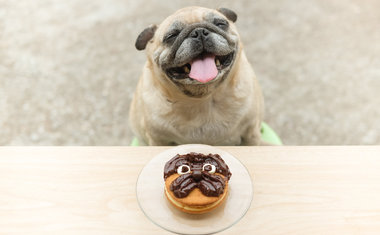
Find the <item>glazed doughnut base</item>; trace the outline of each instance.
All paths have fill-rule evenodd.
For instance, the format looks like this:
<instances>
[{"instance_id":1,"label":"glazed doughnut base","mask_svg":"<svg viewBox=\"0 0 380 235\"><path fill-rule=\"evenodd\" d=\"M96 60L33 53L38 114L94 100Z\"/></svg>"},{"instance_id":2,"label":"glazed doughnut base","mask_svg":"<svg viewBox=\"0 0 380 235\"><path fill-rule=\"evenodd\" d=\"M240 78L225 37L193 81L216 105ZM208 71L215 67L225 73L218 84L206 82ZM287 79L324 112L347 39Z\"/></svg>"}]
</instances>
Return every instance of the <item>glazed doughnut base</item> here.
<instances>
[{"instance_id":1,"label":"glazed doughnut base","mask_svg":"<svg viewBox=\"0 0 380 235\"><path fill-rule=\"evenodd\" d=\"M170 176L165 180L165 195L170 203L178 209L184 212L194 214L200 214L205 213L214 209L221 205L226 198L228 193L228 183L227 183L222 194L217 197L211 197L203 195L201 191L197 188L190 192L188 196L183 198L177 198L174 194L170 189L171 184L180 174L174 174ZM217 174L223 177L223 175Z\"/></svg>"}]
</instances>

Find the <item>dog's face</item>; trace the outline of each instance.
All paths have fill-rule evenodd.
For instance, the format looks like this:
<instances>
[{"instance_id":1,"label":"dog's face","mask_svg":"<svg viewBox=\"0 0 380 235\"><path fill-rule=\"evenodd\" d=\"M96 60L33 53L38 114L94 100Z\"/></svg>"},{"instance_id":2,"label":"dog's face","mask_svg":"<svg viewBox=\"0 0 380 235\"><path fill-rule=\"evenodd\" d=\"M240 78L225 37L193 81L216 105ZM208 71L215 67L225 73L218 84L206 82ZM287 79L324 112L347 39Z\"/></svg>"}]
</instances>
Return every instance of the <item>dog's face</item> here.
<instances>
[{"instance_id":1,"label":"dog's face","mask_svg":"<svg viewBox=\"0 0 380 235\"><path fill-rule=\"evenodd\" d=\"M164 79L173 83L181 91L187 96L198 97L202 97L209 94L227 78L233 66L239 50L239 36L233 23L236 21L236 14L230 10L223 8L216 10L198 7L189 7L178 11L164 20L159 27L152 26L144 30L139 36L136 42L136 48L140 50L147 48L148 59L153 63L155 76L159 74L158 79Z\"/></svg>"},{"instance_id":2,"label":"dog's face","mask_svg":"<svg viewBox=\"0 0 380 235\"><path fill-rule=\"evenodd\" d=\"M211 154L205 155L197 153L191 153L183 155L177 155L167 162L164 169L164 178L165 180L170 176L177 173L178 177L171 183L170 188L176 197L181 198L188 196L190 192L197 188L201 191L203 195L216 197L222 194L224 190L227 181L230 179L231 175L229 168L221 157L217 154Z\"/></svg>"}]
</instances>

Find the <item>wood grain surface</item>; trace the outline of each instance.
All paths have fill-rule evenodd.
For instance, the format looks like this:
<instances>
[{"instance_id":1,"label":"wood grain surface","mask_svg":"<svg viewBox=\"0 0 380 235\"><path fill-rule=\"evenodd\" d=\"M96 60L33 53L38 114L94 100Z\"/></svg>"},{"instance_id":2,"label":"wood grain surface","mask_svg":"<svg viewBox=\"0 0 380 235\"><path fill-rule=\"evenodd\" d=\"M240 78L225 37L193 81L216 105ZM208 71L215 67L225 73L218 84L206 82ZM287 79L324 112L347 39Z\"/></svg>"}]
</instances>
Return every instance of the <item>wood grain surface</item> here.
<instances>
[{"instance_id":1,"label":"wood grain surface","mask_svg":"<svg viewBox=\"0 0 380 235\"><path fill-rule=\"evenodd\" d=\"M170 234L151 222L139 208L135 194L135 186L138 174L146 163L157 154L169 147L1 147L0 152L0 234ZM332 147L219 147L235 156L249 169L254 185L254 198L250 209L244 218L235 225L220 234L380 234L380 147L375 146L359 147Z\"/></svg>"}]
</instances>

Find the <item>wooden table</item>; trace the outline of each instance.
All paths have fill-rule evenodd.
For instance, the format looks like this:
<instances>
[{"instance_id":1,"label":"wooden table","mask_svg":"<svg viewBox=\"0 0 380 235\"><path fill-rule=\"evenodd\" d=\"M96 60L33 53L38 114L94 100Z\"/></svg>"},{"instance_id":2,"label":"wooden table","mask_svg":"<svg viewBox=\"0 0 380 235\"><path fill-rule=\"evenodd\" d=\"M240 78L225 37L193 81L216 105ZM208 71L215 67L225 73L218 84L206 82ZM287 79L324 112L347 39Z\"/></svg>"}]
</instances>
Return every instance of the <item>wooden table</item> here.
<instances>
[{"instance_id":1,"label":"wooden table","mask_svg":"<svg viewBox=\"0 0 380 235\"><path fill-rule=\"evenodd\" d=\"M170 234L151 222L139 208L135 194L135 184L142 167L154 156L168 147L2 147L0 151L0 234L20 233L25 234ZM220 147L235 156L246 165L252 176L254 187L254 198L250 209L243 219L220 234L380 234L380 146L367 147Z\"/></svg>"}]
</instances>

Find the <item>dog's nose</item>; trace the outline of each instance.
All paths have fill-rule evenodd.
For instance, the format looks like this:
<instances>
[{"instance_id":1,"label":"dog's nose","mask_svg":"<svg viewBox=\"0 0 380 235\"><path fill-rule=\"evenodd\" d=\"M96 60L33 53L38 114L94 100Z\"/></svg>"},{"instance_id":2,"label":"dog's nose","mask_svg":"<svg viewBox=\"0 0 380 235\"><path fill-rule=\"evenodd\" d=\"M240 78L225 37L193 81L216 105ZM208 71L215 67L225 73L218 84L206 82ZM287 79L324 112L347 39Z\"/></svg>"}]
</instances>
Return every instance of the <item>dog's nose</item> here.
<instances>
[{"instance_id":1,"label":"dog's nose","mask_svg":"<svg viewBox=\"0 0 380 235\"><path fill-rule=\"evenodd\" d=\"M209 35L210 31L204 28L197 28L195 29L190 33L190 37L195 39L199 39L207 37Z\"/></svg>"},{"instance_id":2,"label":"dog's nose","mask_svg":"<svg viewBox=\"0 0 380 235\"><path fill-rule=\"evenodd\" d=\"M202 173L200 169L198 170L193 170L193 174L192 172L193 179L197 182L199 182L202 178Z\"/></svg>"}]
</instances>

